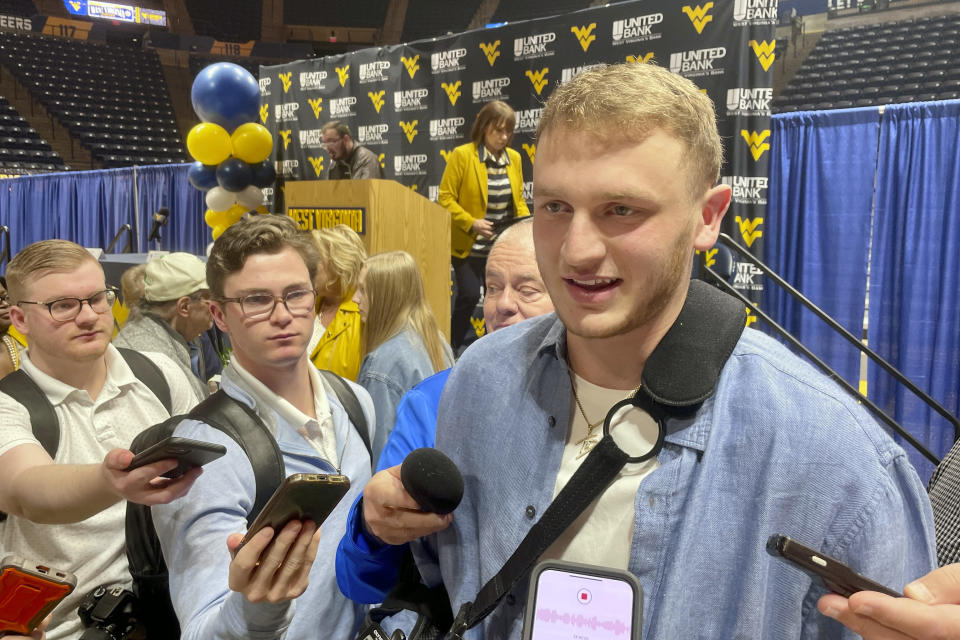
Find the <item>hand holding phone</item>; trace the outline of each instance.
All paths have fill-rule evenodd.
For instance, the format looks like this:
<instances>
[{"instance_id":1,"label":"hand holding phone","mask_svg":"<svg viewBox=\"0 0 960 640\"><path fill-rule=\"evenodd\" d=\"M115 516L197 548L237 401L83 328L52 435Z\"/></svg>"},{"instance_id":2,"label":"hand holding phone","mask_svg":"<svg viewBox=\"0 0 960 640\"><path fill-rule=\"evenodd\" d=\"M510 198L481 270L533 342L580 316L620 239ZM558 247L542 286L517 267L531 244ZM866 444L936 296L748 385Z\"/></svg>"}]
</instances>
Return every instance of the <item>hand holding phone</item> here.
<instances>
[{"instance_id":1,"label":"hand holding phone","mask_svg":"<svg viewBox=\"0 0 960 640\"><path fill-rule=\"evenodd\" d=\"M166 459L176 459L179 463L177 467L163 474L163 477L174 479L181 476L191 469L205 464L225 455L226 449L223 445L179 437L171 436L137 453L126 469L128 471Z\"/></svg>"},{"instance_id":2,"label":"hand holding phone","mask_svg":"<svg viewBox=\"0 0 960 640\"><path fill-rule=\"evenodd\" d=\"M838 560L802 544L784 535L776 534L768 539L766 546L768 553L774 557L788 561L815 579L821 581L828 590L846 597L860 591L874 591L895 597L903 597L903 595L885 586L863 576Z\"/></svg>"},{"instance_id":3,"label":"hand holding phone","mask_svg":"<svg viewBox=\"0 0 960 640\"><path fill-rule=\"evenodd\" d=\"M61 571L39 564L25 561L22 557L10 555L0 561L0 637L10 634L29 635L57 605L61 600L71 593L76 585L76 577L69 572Z\"/></svg>"}]
</instances>

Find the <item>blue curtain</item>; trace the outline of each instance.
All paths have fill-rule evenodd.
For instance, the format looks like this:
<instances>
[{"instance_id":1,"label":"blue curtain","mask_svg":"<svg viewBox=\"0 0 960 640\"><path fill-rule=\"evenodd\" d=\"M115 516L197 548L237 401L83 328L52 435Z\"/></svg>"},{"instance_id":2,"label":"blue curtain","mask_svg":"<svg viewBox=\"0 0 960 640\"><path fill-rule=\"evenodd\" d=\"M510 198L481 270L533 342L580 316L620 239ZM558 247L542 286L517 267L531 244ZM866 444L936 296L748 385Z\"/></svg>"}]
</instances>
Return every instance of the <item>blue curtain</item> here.
<instances>
[{"instance_id":1,"label":"blue curtain","mask_svg":"<svg viewBox=\"0 0 960 640\"><path fill-rule=\"evenodd\" d=\"M772 118L772 155L769 170L769 200L765 234L767 262L781 276L858 338L862 331L868 259L869 229L877 157L878 109L871 108L777 115ZM859 379L859 352L814 315L768 279L761 306L815 354L856 387Z\"/></svg>"},{"instance_id":2,"label":"blue curtain","mask_svg":"<svg viewBox=\"0 0 960 640\"><path fill-rule=\"evenodd\" d=\"M81 172L72 172L22 177L0 181L0 224L9 226L11 237L11 252L15 253L32 242L50 238L68 239L87 247L105 247L121 225L134 222L134 201L129 168Z\"/></svg>"},{"instance_id":3,"label":"blue curtain","mask_svg":"<svg viewBox=\"0 0 960 640\"><path fill-rule=\"evenodd\" d=\"M204 253L207 244L212 241L211 229L204 222L204 194L192 187L188 180L187 173L190 163L141 167L136 168L137 192L141 217L140 232L140 247L143 252L157 248L157 243L147 241L154 213L162 206L169 208L170 214L167 224L162 229L160 247L165 250L185 251L200 255Z\"/></svg>"},{"instance_id":4,"label":"blue curtain","mask_svg":"<svg viewBox=\"0 0 960 640\"><path fill-rule=\"evenodd\" d=\"M872 347L954 415L958 409L958 387L960 379L960 200L958 189L960 182L960 101L929 103L914 103L887 107L881 122L873 254L871 264L868 337ZM938 455L943 455L953 443L953 431L945 420L875 367L868 368L868 396ZM930 477L933 465L907 445L912 460L924 480Z\"/></svg>"}]
</instances>

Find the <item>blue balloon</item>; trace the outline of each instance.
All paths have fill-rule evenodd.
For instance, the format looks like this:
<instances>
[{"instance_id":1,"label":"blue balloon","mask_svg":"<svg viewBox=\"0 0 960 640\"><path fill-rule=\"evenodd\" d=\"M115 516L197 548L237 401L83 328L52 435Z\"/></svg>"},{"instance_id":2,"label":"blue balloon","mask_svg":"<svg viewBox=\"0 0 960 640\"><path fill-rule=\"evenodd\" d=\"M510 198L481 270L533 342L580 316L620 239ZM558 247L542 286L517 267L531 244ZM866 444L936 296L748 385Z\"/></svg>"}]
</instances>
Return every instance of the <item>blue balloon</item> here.
<instances>
[{"instance_id":1,"label":"blue balloon","mask_svg":"<svg viewBox=\"0 0 960 640\"><path fill-rule=\"evenodd\" d=\"M257 164L250 165L252 172L252 184L260 188L272 187L276 179L276 172L272 162L269 160L265 160Z\"/></svg>"},{"instance_id":2,"label":"blue balloon","mask_svg":"<svg viewBox=\"0 0 960 640\"><path fill-rule=\"evenodd\" d=\"M193 187L201 191L205 192L218 185L217 177L216 173L217 167L213 166L205 165L200 162L194 162L188 170L188 179Z\"/></svg>"},{"instance_id":3,"label":"blue balloon","mask_svg":"<svg viewBox=\"0 0 960 640\"><path fill-rule=\"evenodd\" d=\"M206 67L197 75L192 86L191 97L193 108L202 121L218 124L230 132L246 122L256 121L259 113L260 95L258 82L250 72L236 64L221 62Z\"/></svg>"},{"instance_id":4,"label":"blue balloon","mask_svg":"<svg viewBox=\"0 0 960 640\"><path fill-rule=\"evenodd\" d=\"M216 176L219 186L228 191L233 192L238 192L243 190L251 184L252 176L252 172L249 165L238 158L231 157L221 163L216 170Z\"/></svg>"}]
</instances>

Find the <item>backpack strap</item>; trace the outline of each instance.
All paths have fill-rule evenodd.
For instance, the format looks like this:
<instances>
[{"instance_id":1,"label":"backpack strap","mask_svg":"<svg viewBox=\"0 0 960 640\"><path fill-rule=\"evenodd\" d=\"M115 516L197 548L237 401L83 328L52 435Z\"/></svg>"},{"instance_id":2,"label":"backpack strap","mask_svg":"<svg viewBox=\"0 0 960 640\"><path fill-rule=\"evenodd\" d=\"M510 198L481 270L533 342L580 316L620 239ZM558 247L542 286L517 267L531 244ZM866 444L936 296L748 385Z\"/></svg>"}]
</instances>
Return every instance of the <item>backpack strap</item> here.
<instances>
[{"instance_id":1,"label":"backpack strap","mask_svg":"<svg viewBox=\"0 0 960 640\"><path fill-rule=\"evenodd\" d=\"M170 387L160 368L146 356L135 350L124 348L117 348L121 355L137 379L146 385L150 390L161 402L168 414L172 414L172 399Z\"/></svg>"},{"instance_id":2,"label":"backpack strap","mask_svg":"<svg viewBox=\"0 0 960 640\"><path fill-rule=\"evenodd\" d=\"M185 417L201 421L229 435L243 450L249 459L254 472L256 491L255 503L247 518L249 526L277 488L281 485L285 477L285 465L276 440L259 416L245 404L230 397L223 390L219 390L191 410Z\"/></svg>"},{"instance_id":3,"label":"backpack strap","mask_svg":"<svg viewBox=\"0 0 960 640\"><path fill-rule=\"evenodd\" d=\"M358 399L355 393L345 381L337 374L331 371L323 369L318 369L321 374L330 385L334 391L347 414L350 421L356 429L373 461L373 456L369 433L369 426Z\"/></svg>"},{"instance_id":4,"label":"backpack strap","mask_svg":"<svg viewBox=\"0 0 960 640\"><path fill-rule=\"evenodd\" d=\"M0 379L0 391L10 396L26 408L28 412L34 435L52 459L55 458L59 446L60 434L59 422L53 407L46 396L37 384L22 370L17 370Z\"/></svg>"}]
</instances>

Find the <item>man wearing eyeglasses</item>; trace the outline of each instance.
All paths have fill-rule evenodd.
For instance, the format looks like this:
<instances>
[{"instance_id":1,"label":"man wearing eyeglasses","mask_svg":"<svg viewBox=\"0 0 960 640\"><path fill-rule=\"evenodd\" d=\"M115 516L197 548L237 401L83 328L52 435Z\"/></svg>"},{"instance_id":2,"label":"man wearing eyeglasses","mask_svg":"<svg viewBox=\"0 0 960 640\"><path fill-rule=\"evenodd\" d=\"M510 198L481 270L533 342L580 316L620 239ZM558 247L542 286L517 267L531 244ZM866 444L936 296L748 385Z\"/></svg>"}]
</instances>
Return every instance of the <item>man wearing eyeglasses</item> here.
<instances>
[{"instance_id":1,"label":"man wearing eyeglasses","mask_svg":"<svg viewBox=\"0 0 960 640\"><path fill-rule=\"evenodd\" d=\"M377 154L367 148L356 143L347 124L339 121L331 121L324 125L322 131L322 141L331 159L331 165L329 170L328 179L332 180L349 179L380 179L384 177Z\"/></svg>"},{"instance_id":2,"label":"man wearing eyeglasses","mask_svg":"<svg viewBox=\"0 0 960 640\"><path fill-rule=\"evenodd\" d=\"M269 527L252 536L241 549L237 550L256 496L257 485L249 457L231 437L201 422L185 420L174 431L178 436L219 443L228 448L225 457L206 466L204 479L191 492L190 500L152 508L152 516L169 571L170 593L184 640L219 638L350 638L362 619L362 606L348 601L336 587L334 563L337 545L345 530L348 509L372 474L370 456L362 439L337 397L308 359L307 346L313 331L316 295L313 285L317 262L316 249L309 236L300 232L290 217L259 216L234 224L218 238L208 259L206 277L211 293L213 322L230 337L234 355L222 375L222 391L253 410L273 435L282 454L286 474L344 474L350 479L351 489L323 524L323 536L313 522L294 520L276 532ZM372 400L360 386L348 382L359 400L369 426L375 424Z\"/></svg>"},{"instance_id":3,"label":"man wearing eyeglasses","mask_svg":"<svg viewBox=\"0 0 960 640\"><path fill-rule=\"evenodd\" d=\"M21 368L47 397L59 421L60 437L54 460L34 436L28 410L14 398L0 392L0 510L10 515L0 530L0 550L74 572L81 586L55 610L46 636L52 640L80 637L82 629L76 610L78 601L96 584L130 584L124 547L124 499L144 504L168 502L187 493L199 473L199 469L171 482L158 477L177 465L172 459L125 472L134 454L125 448L141 430L170 416L147 386L138 380L110 341L113 325L111 309L117 294L106 286L102 267L83 247L64 240L47 240L27 246L10 261L6 272L11 300L10 317L14 327L29 339L29 348L23 355ZM196 399L187 381L170 358L149 352L146 356L158 366L169 386L174 413L190 410Z\"/></svg>"}]
</instances>

